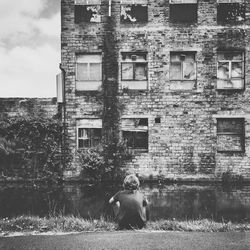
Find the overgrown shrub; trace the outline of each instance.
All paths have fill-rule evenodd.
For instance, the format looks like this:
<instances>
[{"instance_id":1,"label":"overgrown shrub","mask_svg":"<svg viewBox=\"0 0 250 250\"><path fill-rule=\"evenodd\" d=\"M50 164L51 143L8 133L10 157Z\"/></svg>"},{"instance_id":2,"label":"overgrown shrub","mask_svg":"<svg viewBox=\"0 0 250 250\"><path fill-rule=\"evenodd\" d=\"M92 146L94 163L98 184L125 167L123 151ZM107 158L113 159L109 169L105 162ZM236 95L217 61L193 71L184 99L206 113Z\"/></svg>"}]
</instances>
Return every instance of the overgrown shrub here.
<instances>
[{"instance_id":1,"label":"overgrown shrub","mask_svg":"<svg viewBox=\"0 0 250 250\"><path fill-rule=\"evenodd\" d=\"M224 185L237 184L242 184L244 180L242 175L238 175L233 173L231 170L227 170L227 171L222 173L222 182Z\"/></svg>"},{"instance_id":2,"label":"overgrown shrub","mask_svg":"<svg viewBox=\"0 0 250 250\"><path fill-rule=\"evenodd\" d=\"M67 148L62 150L63 128L62 124L58 120L34 116L32 117L19 117L6 119L0 122L0 126L2 142L1 147L5 149L0 156L1 159L0 170L3 176L9 176L11 177L16 176L21 177L26 179L49 178L55 179L61 176L63 171L62 164L62 151L63 151L65 164L70 160L70 154Z\"/></svg>"},{"instance_id":3,"label":"overgrown shrub","mask_svg":"<svg viewBox=\"0 0 250 250\"><path fill-rule=\"evenodd\" d=\"M83 149L78 152L79 161L82 169L82 174L83 178L89 178L97 182L106 181L108 180L119 181L124 178L126 172L124 167L127 160L131 159L131 155L128 151L124 143L122 142L114 143L111 142L107 144L104 143L98 147L92 148Z\"/></svg>"},{"instance_id":4,"label":"overgrown shrub","mask_svg":"<svg viewBox=\"0 0 250 250\"><path fill-rule=\"evenodd\" d=\"M104 158L102 153L103 151L102 147L97 147L93 148L90 148L84 149L78 153L79 157L79 161L82 169L82 175L95 180L96 181L101 181L103 176L105 172L105 163Z\"/></svg>"}]
</instances>

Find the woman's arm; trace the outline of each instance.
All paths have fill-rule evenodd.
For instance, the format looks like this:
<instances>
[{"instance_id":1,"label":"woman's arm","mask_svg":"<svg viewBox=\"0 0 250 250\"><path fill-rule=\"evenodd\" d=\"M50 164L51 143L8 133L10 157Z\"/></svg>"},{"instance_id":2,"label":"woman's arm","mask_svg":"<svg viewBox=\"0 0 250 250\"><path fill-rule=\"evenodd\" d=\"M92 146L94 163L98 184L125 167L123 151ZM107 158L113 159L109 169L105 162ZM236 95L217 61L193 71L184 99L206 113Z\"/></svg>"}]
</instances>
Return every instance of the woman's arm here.
<instances>
[{"instance_id":1,"label":"woman's arm","mask_svg":"<svg viewBox=\"0 0 250 250\"><path fill-rule=\"evenodd\" d=\"M111 204L115 201L114 198L115 197L111 197L109 201L110 205Z\"/></svg>"}]
</instances>

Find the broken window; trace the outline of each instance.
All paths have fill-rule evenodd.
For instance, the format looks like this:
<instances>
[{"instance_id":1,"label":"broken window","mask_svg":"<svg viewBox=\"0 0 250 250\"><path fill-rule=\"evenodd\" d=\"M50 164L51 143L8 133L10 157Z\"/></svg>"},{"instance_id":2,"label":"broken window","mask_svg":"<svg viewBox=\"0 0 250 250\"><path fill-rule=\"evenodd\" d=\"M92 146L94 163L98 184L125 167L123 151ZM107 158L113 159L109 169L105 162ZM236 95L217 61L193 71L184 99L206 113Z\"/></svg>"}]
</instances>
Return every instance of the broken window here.
<instances>
[{"instance_id":1,"label":"broken window","mask_svg":"<svg viewBox=\"0 0 250 250\"><path fill-rule=\"evenodd\" d=\"M122 119L122 132L123 138L126 143L127 147L130 149L144 151L148 151L148 119L146 118L129 118L127 119Z\"/></svg>"},{"instance_id":2,"label":"broken window","mask_svg":"<svg viewBox=\"0 0 250 250\"><path fill-rule=\"evenodd\" d=\"M120 54L122 54L121 65L121 84L123 89L126 89L143 90L147 89L148 70L147 53L143 52L124 52Z\"/></svg>"},{"instance_id":3,"label":"broken window","mask_svg":"<svg viewBox=\"0 0 250 250\"><path fill-rule=\"evenodd\" d=\"M78 147L79 149L84 148L86 148L98 146L101 142L102 134L102 123L101 119L80 119L82 120L77 120L77 135Z\"/></svg>"},{"instance_id":4,"label":"broken window","mask_svg":"<svg viewBox=\"0 0 250 250\"><path fill-rule=\"evenodd\" d=\"M133 0L122 0L121 3L121 23L144 23L148 21L148 1L146 0L141 0L137 1Z\"/></svg>"},{"instance_id":5,"label":"broken window","mask_svg":"<svg viewBox=\"0 0 250 250\"><path fill-rule=\"evenodd\" d=\"M182 80L180 81L187 80L196 80L196 67L195 56L195 52L171 52L170 55L170 80Z\"/></svg>"},{"instance_id":6,"label":"broken window","mask_svg":"<svg viewBox=\"0 0 250 250\"><path fill-rule=\"evenodd\" d=\"M244 118L218 118L217 121L217 150L220 152L243 152L245 148L244 147L245 141L244 143L245 138L244 125Z\"/></svg>"},{"instance_id":7,"label":"broken window","mask_svg":"<svg viewBox=\"0 0 250 250\"><path fill-rule=\"evenodd\" d=\"M243 89L244 87L244 56L242 52L228 51L224 51L222 52L218 52L218 56L217 75L217 89Z\"/></svg>"},{"instance_id":8,"label":"broken window","mask_svg":"<svg viewBox=\"0 0 250 250\"><path fill-rule=\"evenodd\" d=\"M77 55L76 58L76 86L77 90L99 90L97 89L101 86L102 80L102 59L101 54L86 54L84 55Z\"/></svg>"},{"instance_id":9,"label":"broken window","mask_svg":"<svg viewBox=\"0 0 250 250\"><path fill-rule=\"evenodd\" d=\"M75 23L87 22L91 22L98 23L101 21L100 8L101 1L99 0L75 0Z\"/></svg>"},{"instance_id":10,"label":"broken window","mask_svg":"<svg viewBox=\"0 0 250 250\"><path fill-rule=\"evenodd\" d=\"M218 23L222 23L239 22L244 21L245 17L245 5L244 0L218 0L217 11L217 19Z\"/></svg>"},{"instance_id":11,"label":"broken window","mask_svg":"<svg viewBox=\"0 0 250 250\"><path fill-rule=\"evenodd\" d=\"M121 73L121 76L122 80L126 80L143 81L147 80L147 57L146 53L122 53Z\"/></svg>"},{"instance_id":12,"label":"broken window","mask_svg":"<svg viewBox=\"0 0 250 250\"><path fill-rule=\"evenodd\" d=\"M197 0L170 0L170 21L174 23L193 23L197 21Z\"/></svg>"}]
</instances>

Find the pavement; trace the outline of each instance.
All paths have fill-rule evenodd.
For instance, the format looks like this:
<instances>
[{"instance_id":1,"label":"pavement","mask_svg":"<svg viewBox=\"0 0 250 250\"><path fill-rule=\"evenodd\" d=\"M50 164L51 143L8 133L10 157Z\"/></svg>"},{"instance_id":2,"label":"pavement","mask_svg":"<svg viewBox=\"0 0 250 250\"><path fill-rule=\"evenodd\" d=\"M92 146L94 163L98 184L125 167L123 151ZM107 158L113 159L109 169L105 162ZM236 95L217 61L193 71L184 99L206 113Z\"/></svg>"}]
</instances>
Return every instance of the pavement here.
<instances>
[{"instance_id":1,"label":"pavement","mask_svg":"<svg viewBox=\"0 0 250 250\"><path fill-rule=\"evenodd\" d=\"M51 235L29 236L3 237L0 238L0 249L3 250L51 250L83 250L87 249L94 250L113 250L120 250L127 249L131 250L136 249L153 249L175 250L179 249L192 250L201 250L205 249L218 250L250 250L250 232L223 232L213 233L191 232L153 232L131 231L118 231L116 232L100 232L82 233L63 235Z\"/></svg>"}]
</instances>

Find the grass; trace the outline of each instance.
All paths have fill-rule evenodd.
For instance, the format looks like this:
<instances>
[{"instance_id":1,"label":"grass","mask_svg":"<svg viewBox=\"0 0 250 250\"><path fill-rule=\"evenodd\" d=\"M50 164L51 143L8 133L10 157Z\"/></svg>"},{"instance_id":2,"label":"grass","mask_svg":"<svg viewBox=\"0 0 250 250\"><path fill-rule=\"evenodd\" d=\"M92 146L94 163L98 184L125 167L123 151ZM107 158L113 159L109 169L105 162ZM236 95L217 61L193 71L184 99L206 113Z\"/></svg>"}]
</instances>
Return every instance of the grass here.
<instances>
[{"instance_id":1,"label":"grass","mask_svg":"<svg viewBox=\"0 0 250 250\"><path fill-rule=\"evenodd\" d=\"M59 216L55 217L43 218L31 216L20 216L20 217L9 219L8 218L0 219L0 233L19 232L29 232L33 231L44 232L71 232L94 231L115 231L115 224L111 222L105 221L104 219L94 220L87 220L80 218L72 216Z\"/></svg>"},{"instance_id":2,"label":"grass","mask_svg":"<svg viewBox=\"0 0 250 250\"><path fill-rule=\"evenodd\" d=\"M102 218L98 220L86 220L78 217L70 216L59 216L55 217L43 218L31 216L20 216L20 217L9 219L8 218L0 219L0 235L6 235L19 232L24 233L36 232L40 233L45 232L86 232L93 231L91 232L102 231L115 231L117 226L114 222L108 221ZM234 224L230 222L227 223L223 222L221 223L206 219L200 220L190 220L186 221L166 220L162 220L154 222L148 222L147 227L143 230L156 231L178 231L201 232L217 232L240 231L245 231L250 230L250 223L240 224Z\"/></svg>"},{"instance_id":3,"label":"grass","mask_svg":"<svg viewBox=\"0 0 250 250\"><path fill-rule=\"evenodd\" d=\"M162 220L155 222L149 222L147 226L149 228L153 230L175 231L179 231L198 232L218 232L239 231L246 231L250 230L250 223L242 223L220 222L216 222L212 220L206 219L203 219L199 220L178 221L174 220Z\"/></svg>"}]
</instances>

